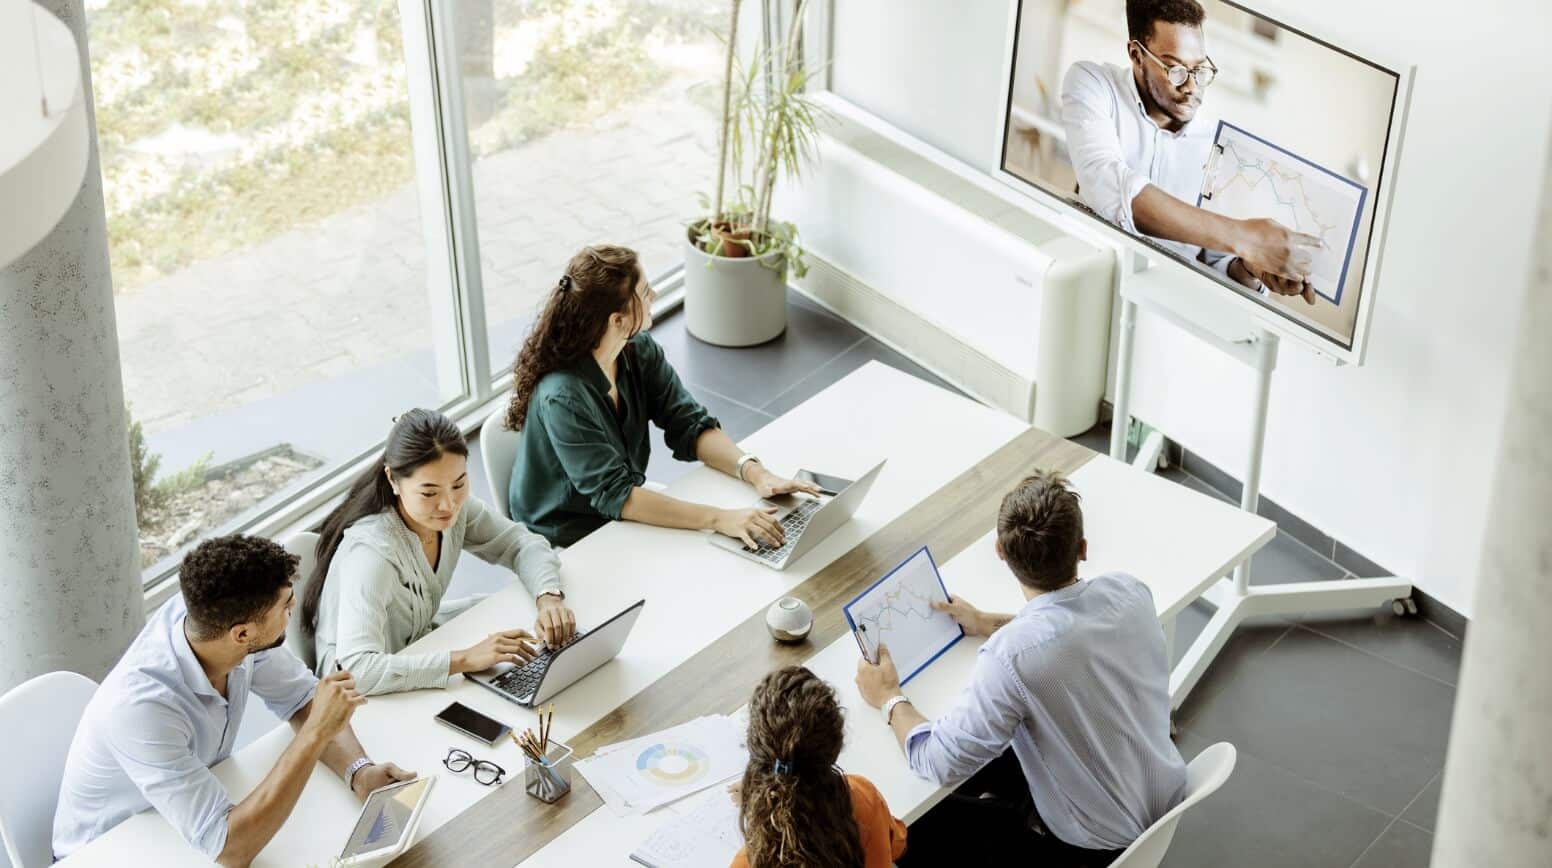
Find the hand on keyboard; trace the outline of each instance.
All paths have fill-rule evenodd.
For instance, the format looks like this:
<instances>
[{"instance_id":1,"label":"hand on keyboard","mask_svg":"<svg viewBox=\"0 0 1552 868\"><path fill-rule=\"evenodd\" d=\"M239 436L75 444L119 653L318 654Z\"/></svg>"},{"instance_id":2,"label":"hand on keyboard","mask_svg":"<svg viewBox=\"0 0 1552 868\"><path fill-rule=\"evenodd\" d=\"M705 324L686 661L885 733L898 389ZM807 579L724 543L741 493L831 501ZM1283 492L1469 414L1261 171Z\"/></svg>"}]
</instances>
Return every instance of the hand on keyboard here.
<instances>
[{"instance_id":1,"label":"hand on keyboard","mask_svg":"<svg viewBox=\"0 0 1552 868\"><path fill-rule=\"evenodd\" d=\"M748 549L755 550L763 543L779 546L785 542L785 533L775 517L778 511L775 507L755 507L757 508L717 510L714 516L711 529L726 536L741 540Z\"/></svg>"},{"instance_id":2,"label":"hand on keyboard","mask_svg":"<svg viewBox=\"0 0 1552 868\"><path fill-rule=\"evenodd\" d=\"M575 632L575 615L564 603L560 597L553 594L544 594L537 598L538 615L535 624L535 633L545 646L552 647L567 642Z\"/></svg>"}]
</instances>

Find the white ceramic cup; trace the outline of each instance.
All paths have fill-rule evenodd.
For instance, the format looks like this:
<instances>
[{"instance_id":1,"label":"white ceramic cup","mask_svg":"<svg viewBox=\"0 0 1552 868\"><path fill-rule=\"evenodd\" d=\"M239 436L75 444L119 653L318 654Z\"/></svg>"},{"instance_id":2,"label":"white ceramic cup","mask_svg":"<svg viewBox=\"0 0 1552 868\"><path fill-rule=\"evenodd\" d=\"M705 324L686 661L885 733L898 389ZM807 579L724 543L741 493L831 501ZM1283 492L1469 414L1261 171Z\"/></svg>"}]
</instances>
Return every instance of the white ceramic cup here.
<instances>
[{"instance_id":1,"label":"white ceramic cup","mask_svg":"<svg viewBox=\"0 0 1552 868\"><path fill-rule=\"evenodd\" d=\"M813 613L808 605L795 597L786 596L779 599L768 608L766 614L766 622L769 630L773 637L781 642L797 643L802 641L807 637L813 626Z\"/></svg>"}]
</instances>

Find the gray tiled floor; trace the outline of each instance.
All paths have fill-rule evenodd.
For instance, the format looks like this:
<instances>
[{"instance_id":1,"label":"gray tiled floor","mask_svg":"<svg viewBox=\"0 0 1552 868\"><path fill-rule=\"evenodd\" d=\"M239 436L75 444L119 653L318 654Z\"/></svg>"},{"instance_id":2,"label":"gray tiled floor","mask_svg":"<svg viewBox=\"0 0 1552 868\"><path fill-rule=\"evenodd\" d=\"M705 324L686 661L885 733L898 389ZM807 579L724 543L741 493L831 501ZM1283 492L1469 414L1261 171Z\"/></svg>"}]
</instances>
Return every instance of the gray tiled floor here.
<instances>
[{"instance_id":1,"label":"gray tiled floor","mask_svg":"<svg viewBox=\"0 0 1552 868\"><path fill-rule=\"evenodd\" d=\"M1460 641L1425 621L1372 610L1293 619L1266 618L1244 626L1232 637L1177 716L1181 751L1189 758L1214 741L1231 740L1239 751L1239 767L1224 789L1185 816L1164 865L1174 868L1245 865L1315 868L1398 868L1427 865L1460 655ZM730 350L702 344L685 333L682 315L667 316L653 330L683 378L737 439L747 435L873 358L936 382L918 366L805 300L793 297L787 334L758 349ZM1257 583L1341 578L1349 573L1285 534L1281 534L1254 560L1252 576ZM496 589L511 576L469 558L461 565L455 593ZM1212 610L1200 602L1182 614L1177 627L1177 654L1203 628ZM657 449L648 476L665 482L687 468ZM1209 496L1223 496L1196 478L1173 469L1163 475ZM1098 429L1077 439L1103 450L1109 434ZM489 488L475 458L475 493L488 498Z\"/></svg>"}]
</instances>

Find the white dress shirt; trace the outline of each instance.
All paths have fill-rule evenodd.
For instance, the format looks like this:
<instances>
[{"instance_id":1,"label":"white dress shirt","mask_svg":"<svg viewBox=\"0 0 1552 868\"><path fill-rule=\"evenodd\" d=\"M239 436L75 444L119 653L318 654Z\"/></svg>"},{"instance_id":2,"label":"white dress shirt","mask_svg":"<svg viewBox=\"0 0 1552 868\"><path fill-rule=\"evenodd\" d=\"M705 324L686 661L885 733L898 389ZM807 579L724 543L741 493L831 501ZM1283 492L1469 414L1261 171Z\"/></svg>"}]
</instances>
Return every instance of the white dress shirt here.
<instances>
[{"instance_id":1,"label":"white dress shirt","mask_svg":"<svg viewBox=\"0 0 1552 868\"><path fill-rule=\"evenodd\" d=\"M195 656L183 631L186 609L180 596L161 606L96 691L75 734L62 778L51 841L55 858L63 858L137 812L153 806L187 842L213 860L224 848L233 801L209 768L230 756L250 693L258 695L275 715L287 721L312 698L317 681L294 654L282 647L249 655L228 676L226 698L217 692Z\"/></svg>"},{"instance_id":2,"label":"white dress shirt","mask_svg":"<svg viewBox=\"0 0 1552 868\"><path fill-rule=\"evenodd\" d=\"M979 652L972 682L951 711L935 721L920 724L907 735L906 752L914 772L941 785L959 784L1012 746L1044 825L1059 839L1077 847L1106 850L1125 848L1182 799L1186 782L1186 765L1170 737L1169 673L1162 632L1149 589L1132 575L1110 573L1035 597L987 640Z\"/></svg>"},{"instance_id":3,"label":"white dress shirt","mask_svg":"<svg viewBox=\"0 0 1552 868\"><path fill-rule=\"evenodd\" d=\"M1080 60L1069 68L1062 85L1062 119L1066 130L1068 151L1079 183L1078 194L1083 203L1102 217L1132 234L1141 235L1133 220L1132 201L1150 184L1192 206L1196 205L1217 125L1216 118L1207 114L1205 97L1193 120L1176 133L1161 128L1146 112L1131 68ZM1203 248L1155 237L1154 241L1191 261L1196 261ZM1200 260L1225 275L1233 257L1209 249Z\"/></svg>"}]
</instances>

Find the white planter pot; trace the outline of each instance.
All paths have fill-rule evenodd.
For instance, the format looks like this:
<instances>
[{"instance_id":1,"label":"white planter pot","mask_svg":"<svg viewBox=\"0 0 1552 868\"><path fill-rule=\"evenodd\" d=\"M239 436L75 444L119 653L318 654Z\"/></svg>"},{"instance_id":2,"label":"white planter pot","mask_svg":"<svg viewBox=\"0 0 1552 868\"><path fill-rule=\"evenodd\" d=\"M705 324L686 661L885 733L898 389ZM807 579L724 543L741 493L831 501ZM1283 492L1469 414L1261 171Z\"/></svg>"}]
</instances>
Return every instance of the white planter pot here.
<instances>
[{"instance_id":1,"label":"white planter pot","mask_svg":"<svg viewBox=\"0 0 1552 868\"><path fill-rule=\"evenodd\" d=\"M741 347L764 343L780 335L786 327L786 292L785 269L772 266L780 254L774 253L761 258L732 258L708 255L687 238L685 246L684 307L688 331L699 340L720 346Z\"/></svg>"}]
</instances>

